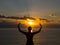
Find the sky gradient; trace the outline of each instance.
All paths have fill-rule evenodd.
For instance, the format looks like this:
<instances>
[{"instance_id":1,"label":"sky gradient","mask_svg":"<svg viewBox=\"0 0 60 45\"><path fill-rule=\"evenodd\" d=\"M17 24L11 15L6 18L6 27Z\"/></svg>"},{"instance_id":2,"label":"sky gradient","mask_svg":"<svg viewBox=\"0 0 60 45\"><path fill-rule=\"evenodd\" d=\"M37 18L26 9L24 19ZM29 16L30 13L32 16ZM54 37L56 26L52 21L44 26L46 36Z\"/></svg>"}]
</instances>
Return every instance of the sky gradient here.
<instances>
[{"instance_id":1,"label":"sky gradient","mask_svg":"<svg viewBox=\"0 0 60 45\"><path fill-rule=\"evenodd\" d=\"M0 0L0 14L4 14L6 16L15 16L20 17L21 16L28 15L36 17L47 18L48 19L52 19L57 20L55 19L60 20L60 0Z\"/></svg>"}]
</instances>

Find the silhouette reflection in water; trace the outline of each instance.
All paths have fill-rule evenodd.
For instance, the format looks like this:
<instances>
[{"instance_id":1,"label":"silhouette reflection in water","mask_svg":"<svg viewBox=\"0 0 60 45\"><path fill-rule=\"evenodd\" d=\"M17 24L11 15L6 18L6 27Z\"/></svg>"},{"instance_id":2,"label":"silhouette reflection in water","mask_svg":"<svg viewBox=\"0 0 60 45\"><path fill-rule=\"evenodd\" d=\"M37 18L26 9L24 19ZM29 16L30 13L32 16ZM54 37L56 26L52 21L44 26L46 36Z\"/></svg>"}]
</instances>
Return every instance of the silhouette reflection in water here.
<instances>
[{"instance_id":1,"label":"silhouette reflection in water","mask_svg":"<svg viewBox=\"0 0 60 45\"><path fill-rule=\"evenodd\" d=\"M40 25L40 29L39 30L35 32L31 32L32 28L32 27L29 26L28 28L28 32L25 32L21 30L20 26L21 24L19 22L18 27L19 32L20 32L26 35L27 40L26 45L34 45L33 40L33 36L41 31L42 27L41 23Z\"/></svg>"}]
</instances>

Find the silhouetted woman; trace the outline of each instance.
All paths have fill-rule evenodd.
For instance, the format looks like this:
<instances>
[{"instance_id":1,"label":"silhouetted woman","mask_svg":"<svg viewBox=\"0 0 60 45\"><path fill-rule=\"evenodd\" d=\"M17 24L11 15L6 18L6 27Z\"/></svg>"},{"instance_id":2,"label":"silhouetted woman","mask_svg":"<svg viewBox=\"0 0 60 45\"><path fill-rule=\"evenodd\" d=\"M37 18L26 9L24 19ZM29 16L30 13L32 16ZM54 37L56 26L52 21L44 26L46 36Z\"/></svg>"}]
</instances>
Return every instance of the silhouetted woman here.
<instances>
[{"instance_id":1,"label":"silhouetted woman","mask_svg":"<svg viewBox=\"0 0 60 45\"><path fill-rule=\"evenodd\" d=\"M20 29L20 25L22 24L18 24L18 30L22 33L26 35L27 41L26 45L34 45L33 40L33 36L41 31L42 27L41 23L40 25L40 29L39 30L35 32L31 32L32 28L33 27L28 27L28 32L25 32Z\"/></svg>"}]
</instances>

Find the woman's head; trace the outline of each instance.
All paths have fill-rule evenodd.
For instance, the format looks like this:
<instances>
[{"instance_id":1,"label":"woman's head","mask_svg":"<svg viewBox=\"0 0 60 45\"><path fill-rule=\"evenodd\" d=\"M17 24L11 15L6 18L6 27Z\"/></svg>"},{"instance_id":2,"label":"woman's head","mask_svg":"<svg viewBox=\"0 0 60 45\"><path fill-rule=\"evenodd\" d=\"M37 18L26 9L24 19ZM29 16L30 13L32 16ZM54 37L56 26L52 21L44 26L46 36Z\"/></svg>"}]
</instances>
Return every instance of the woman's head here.
<instances>
[{"instance_id":1,"label":"woman's head","mask_svg":"<svg viewBox=\"0 0 60 45\"><path fill-rule=\"evenodd\" d=\"M28 28L28 32L29 30L31 33L32 27L30 25Z\"/></svg>"}]
</instances>

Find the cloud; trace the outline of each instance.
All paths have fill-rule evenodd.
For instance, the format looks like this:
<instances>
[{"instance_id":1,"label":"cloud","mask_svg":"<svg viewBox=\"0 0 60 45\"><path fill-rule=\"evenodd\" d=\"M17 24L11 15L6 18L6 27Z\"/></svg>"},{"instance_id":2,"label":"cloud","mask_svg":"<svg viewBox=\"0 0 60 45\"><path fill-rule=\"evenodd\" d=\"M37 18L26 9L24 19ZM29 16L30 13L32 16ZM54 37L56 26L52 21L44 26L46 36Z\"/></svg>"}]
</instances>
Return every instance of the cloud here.
<instances>
[{"instance_id":1,"label":"cloud","mask_svg":"<svg viewBox=\"0 0 60 45\"><path fill-rule=\"evenodd\" d=\"M55 17L57 16L53 14L49 14L50 17Z\"/></svg>"}]
</instances>

